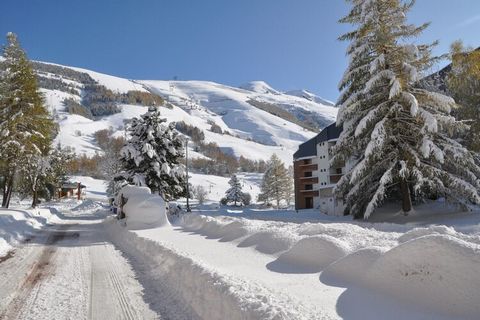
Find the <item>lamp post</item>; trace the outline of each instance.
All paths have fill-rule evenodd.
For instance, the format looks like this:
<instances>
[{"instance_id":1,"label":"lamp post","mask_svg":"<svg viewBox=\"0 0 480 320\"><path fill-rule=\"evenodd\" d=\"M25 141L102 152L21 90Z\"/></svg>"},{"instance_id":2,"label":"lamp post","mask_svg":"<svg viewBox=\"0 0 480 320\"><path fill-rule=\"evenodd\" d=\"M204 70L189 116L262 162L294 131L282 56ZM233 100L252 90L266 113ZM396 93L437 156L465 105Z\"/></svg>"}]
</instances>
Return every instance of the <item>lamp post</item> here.
<instances>
[{"instance_id":1,"label":"lamp post","mask_svg":"<svg viewBox=\"0 0 480 320\"><path fill-rule=\"evenodd\" d=\"M189 190L189 185L188 178L189 180L188 167L188 144L189 140L187 136L185 143L186 159L186 194L187 192L186 198L186 202L187 212L191 212L191 209L189 203L189 195L190 197Z\"/></svg>"}]
</instances>

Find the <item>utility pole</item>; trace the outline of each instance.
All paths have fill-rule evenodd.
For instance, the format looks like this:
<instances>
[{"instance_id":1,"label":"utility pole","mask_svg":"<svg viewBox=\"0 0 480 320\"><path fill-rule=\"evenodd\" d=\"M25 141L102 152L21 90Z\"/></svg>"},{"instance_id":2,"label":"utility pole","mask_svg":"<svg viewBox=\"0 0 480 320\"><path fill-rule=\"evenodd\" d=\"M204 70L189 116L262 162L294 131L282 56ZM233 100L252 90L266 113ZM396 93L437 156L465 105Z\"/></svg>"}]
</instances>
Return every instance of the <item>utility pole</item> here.
<instances>
[{"instance_id":1,"label":"utility pole","mask_svg":"<svg viewBox=\"0 0 480 320\"><path fill-rule=\"evenodd\" d=\"M191 209L189 203L189 195L190 197L189 190L189 185L188 178L189 180L188 167L188 144L189 140L187 136L185 143L186 155L186 193L187 191L186 202L187 212L191 212Z\"/></svg>"}]
</instances>

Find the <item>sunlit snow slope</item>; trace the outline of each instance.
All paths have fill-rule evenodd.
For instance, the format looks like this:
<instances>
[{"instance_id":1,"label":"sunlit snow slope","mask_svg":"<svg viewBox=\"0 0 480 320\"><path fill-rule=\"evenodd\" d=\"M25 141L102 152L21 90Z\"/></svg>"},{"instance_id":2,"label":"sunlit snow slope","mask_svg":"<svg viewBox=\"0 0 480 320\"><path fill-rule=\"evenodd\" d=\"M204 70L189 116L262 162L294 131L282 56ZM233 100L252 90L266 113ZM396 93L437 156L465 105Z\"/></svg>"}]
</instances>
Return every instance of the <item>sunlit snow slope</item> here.
<instances>
[{"instance_id":1,"label":"sunlit snow slope","mask_svg":"<svg viewBox=\"0 0 480 320\"><path fill-rule=\"evenodd\" d=\"M281 93L262 81L255 81L237 88L206 81L159 81L155 80L141 81L130 80L103 74L85 69L66 67L76 71L86 73L98 83L117 93L125 93L130 90L149 91L162 97L171 105L171 109L163 108L162 112L169 121L183 121L204 131L206 142L216 142L225 152L255 160L268 159L274 152L285 162L290 163L294 152L299 144L314 136L316 131L335 121L337 109L320 98L314 99L310 96L303 96L293 92L289 94ZM42 88L47 105L53 110L60 125L60 132L57 138L57 142L74 148L76 152L91 155L100 150L93 139L94 132L102 129L113 128L117 135L124 135L124 121L144 113L148 108L134 105L120 105L121 113L90 119L66 112L63 101L66 97L81 102L83 84L64 76L42 73L43 77L53 78L72 85L78 89L78 94ZM210 131L212 123L220 126L225 133L221 134ZM192 153L194 157L200 155Z\"/></svg>"}]
</instances>

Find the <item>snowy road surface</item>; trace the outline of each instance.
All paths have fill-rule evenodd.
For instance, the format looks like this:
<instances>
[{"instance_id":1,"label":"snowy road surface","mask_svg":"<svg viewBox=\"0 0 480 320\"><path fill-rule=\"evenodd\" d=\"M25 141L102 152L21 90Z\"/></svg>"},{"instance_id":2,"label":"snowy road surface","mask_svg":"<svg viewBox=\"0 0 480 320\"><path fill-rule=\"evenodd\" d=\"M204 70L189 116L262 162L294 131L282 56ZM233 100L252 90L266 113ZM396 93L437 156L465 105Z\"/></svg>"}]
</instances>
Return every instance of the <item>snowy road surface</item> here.
<instances>
[{"instance_id":1,"label":"snowy road surface","mask_svg":"<svg viewBox=\"0 0 480 320\"><path fill-rule=\"evenodd\" d=\"M101 222L103 217L96 215L64 212L66 214L58 213L60 219L54 224L25 241L9 258L0 263L0 319L155 319L160 318L142 298L142 286L138 283L128 262L114 246L106 239Z\"/></svg>"}]
</instances>

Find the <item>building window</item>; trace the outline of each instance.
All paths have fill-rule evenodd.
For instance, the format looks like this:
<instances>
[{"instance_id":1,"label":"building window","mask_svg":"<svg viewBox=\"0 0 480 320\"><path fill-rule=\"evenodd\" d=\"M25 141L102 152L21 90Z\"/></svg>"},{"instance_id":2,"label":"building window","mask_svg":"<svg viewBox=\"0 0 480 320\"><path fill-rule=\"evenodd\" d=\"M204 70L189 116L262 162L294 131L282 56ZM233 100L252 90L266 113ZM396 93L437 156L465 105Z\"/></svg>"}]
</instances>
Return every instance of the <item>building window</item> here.
<instances>
[{"instance_id":1,"label":"building window","mask_svg":"<svg viewBox=\"0 0 480 320\"><path fill-rule=\"evenodd\" d=\"M305 172L304 175L304 177L312 177L312 172Z\"/></svg>"},{"instance_id":2,"label":"building window","mask_svg":"<svg viewBox=\"0 0 480 320\"><path fill-rule=\"evenodd\" d=\"M309 184L305 185L305 190L313 190L313 185L312 184Z\"/></svg>"}]
</instances>

